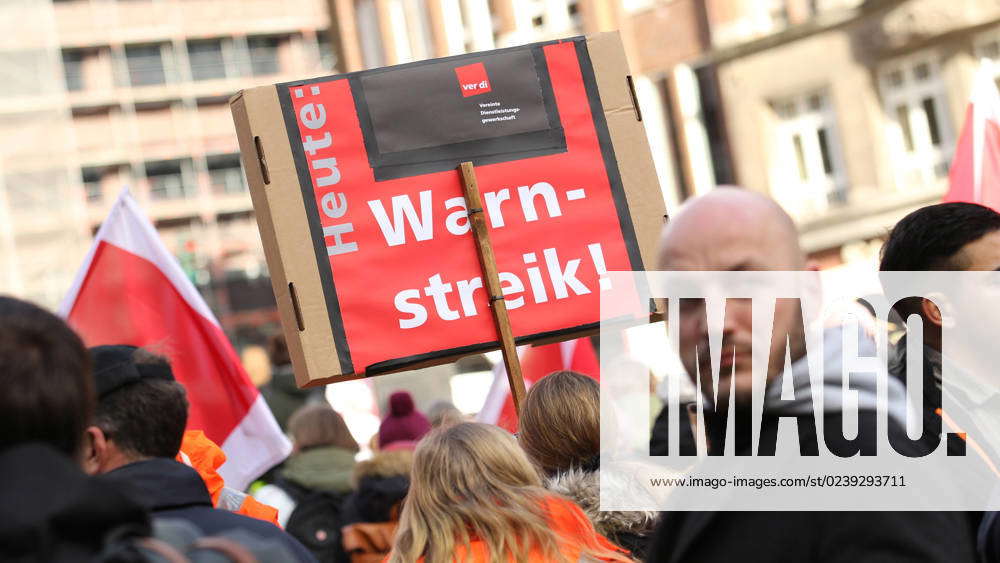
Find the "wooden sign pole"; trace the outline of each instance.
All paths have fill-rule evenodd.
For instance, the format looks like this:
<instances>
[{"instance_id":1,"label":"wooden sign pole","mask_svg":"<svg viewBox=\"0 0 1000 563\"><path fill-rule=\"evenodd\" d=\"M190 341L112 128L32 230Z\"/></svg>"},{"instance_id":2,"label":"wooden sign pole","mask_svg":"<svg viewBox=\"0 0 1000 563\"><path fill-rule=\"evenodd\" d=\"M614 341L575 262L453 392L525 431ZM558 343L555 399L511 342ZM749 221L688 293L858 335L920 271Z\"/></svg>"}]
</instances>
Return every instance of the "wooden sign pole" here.
<instances>
[{"instance_id":1,"label":"wooden sign pole","mask_svg":"<svg viewBox=\"0 0 1000 563\"><path fill-rule=\"evenodd\" d=\"M484 281L484 286L489 297L495 325L500 341L514 405L518 416L526 393L520 364L511 328L507 309L500 285L495 257L487 229L480 192L472 162L463 162L460 166L464 195L470 222L476 243Z\"/></svg>"}]
</instances>

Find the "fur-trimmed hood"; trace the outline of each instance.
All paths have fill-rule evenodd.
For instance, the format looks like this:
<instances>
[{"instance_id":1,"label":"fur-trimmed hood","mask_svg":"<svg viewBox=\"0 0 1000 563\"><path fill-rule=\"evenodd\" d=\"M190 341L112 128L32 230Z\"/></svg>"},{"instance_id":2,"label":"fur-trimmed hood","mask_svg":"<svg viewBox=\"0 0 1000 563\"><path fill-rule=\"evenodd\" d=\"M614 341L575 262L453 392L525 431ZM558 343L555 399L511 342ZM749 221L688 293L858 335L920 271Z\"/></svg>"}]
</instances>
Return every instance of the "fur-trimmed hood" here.
<instances>
[{"instance_id":1,"label":"fur-trimmed hood","mask_svg":"<svg viewBox=\"0 0 1000 563\"><path fill-rule=\"evenodd\" d=\"M583 510L599 533L614 541L615 537L623 534L641 536L647 536L652 533L658 521L658 511L600 511L600 474L596 471L587 471L583 469L574 468L549 478L546 483L546 489L567 497L577 503Z\"/></svg>"},{"instance_id":2,"label":"fur-trimmed hood","mask_svg":"<svg viewBox=\"0 0 1000 563\"><path fill-rule=\"evenodd\" d=\"M409 450L378 451L372 458L357 463L354 467L352 479L352 484L355 488L361 480L367 477L388 478L399 476L409 476L413 458L413 452Z\"/></svg>"}]
</instances>

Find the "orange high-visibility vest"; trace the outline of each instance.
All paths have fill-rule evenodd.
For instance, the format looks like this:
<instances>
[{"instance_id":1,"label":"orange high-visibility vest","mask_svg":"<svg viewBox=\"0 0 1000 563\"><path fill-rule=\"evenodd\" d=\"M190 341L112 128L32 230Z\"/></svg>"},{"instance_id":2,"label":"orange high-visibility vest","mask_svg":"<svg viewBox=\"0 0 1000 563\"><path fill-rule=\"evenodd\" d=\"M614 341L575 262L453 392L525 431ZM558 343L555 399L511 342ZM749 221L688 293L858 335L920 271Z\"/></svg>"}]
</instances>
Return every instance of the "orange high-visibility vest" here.
<instances>
[{"instance_id":1,"label":"orange high-visibility vest","mask_svg":"<svg viewBox=\"0 0 1000 563\"><path fill-rule=\"evenodd\" d=\"M555 532L560 541L559 549L564 558L571 562L581 560L585 550L592 550L603 554L588 556L587 560L592 560L598 562L631 561L626 550L615 545L606 538L598 533L579 507L571 501L551 494L543 501L550 528ZM456 546L454 560L458 561L489 562L489 553L484 541L472 537L468 548L462 545ZM531 551L527 560L532 563L542 563L546 560L536 551ZM426 561L422 556L417 563Z\"/></svg>"},{"instance_id":2,"label":"orange high-visibility vest","mask_svg":"<svg viewBox=\"0 0 1000 563\"><path fill-rule=\"evenodd\" d=\"M224 480L218 473L218 469L226 460L226 455L219 446L212 441L200 430L187 430L184 435L182 444L176 460L194 468L202 478L212 498L213 506L272 523L280 528L277 509L259 502L251 496L225 486Z\"/></svg>"}]
</instances>

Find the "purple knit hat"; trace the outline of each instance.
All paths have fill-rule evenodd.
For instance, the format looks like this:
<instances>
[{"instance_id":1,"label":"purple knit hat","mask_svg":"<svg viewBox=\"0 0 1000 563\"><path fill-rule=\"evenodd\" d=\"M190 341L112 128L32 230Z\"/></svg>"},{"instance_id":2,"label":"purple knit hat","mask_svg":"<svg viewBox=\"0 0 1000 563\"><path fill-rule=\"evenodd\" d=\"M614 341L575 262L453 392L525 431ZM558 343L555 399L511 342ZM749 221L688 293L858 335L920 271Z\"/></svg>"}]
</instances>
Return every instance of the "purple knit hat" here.
<instances>
[{"instance_id":1,"label":"purple knit hat","mask_svg":"<svg viewBox=\"0 0 1000 563\"><path fill-rule=\"evenodd\" d=\"M398 391L389 396L389 414L380 425L379 434L379 447L384 448L388 445L398 441L417 441L421 438L430 430L431 426L425 415L416 410L412 396L407 391Z\"/></svg>"}]
</instances>

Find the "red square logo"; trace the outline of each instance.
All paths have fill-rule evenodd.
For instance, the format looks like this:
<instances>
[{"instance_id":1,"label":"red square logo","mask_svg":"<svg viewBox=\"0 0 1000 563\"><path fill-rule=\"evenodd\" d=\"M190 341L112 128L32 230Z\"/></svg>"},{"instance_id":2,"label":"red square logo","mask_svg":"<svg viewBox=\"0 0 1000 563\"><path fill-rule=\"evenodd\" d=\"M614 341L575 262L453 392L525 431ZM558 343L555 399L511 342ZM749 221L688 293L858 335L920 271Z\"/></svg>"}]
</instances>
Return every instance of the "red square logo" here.
<instances>
[{"instance_id":1,"label":"red square logo","mask_svg":"<svg viewBox=\"0 0 1000 563\"><path fill-rule=\"evenodd\" d=\"M491 87L484 63L480 62L455 68L461 92L463 97L467 97L490 92Z\"/></svg>"}]
</instances>

